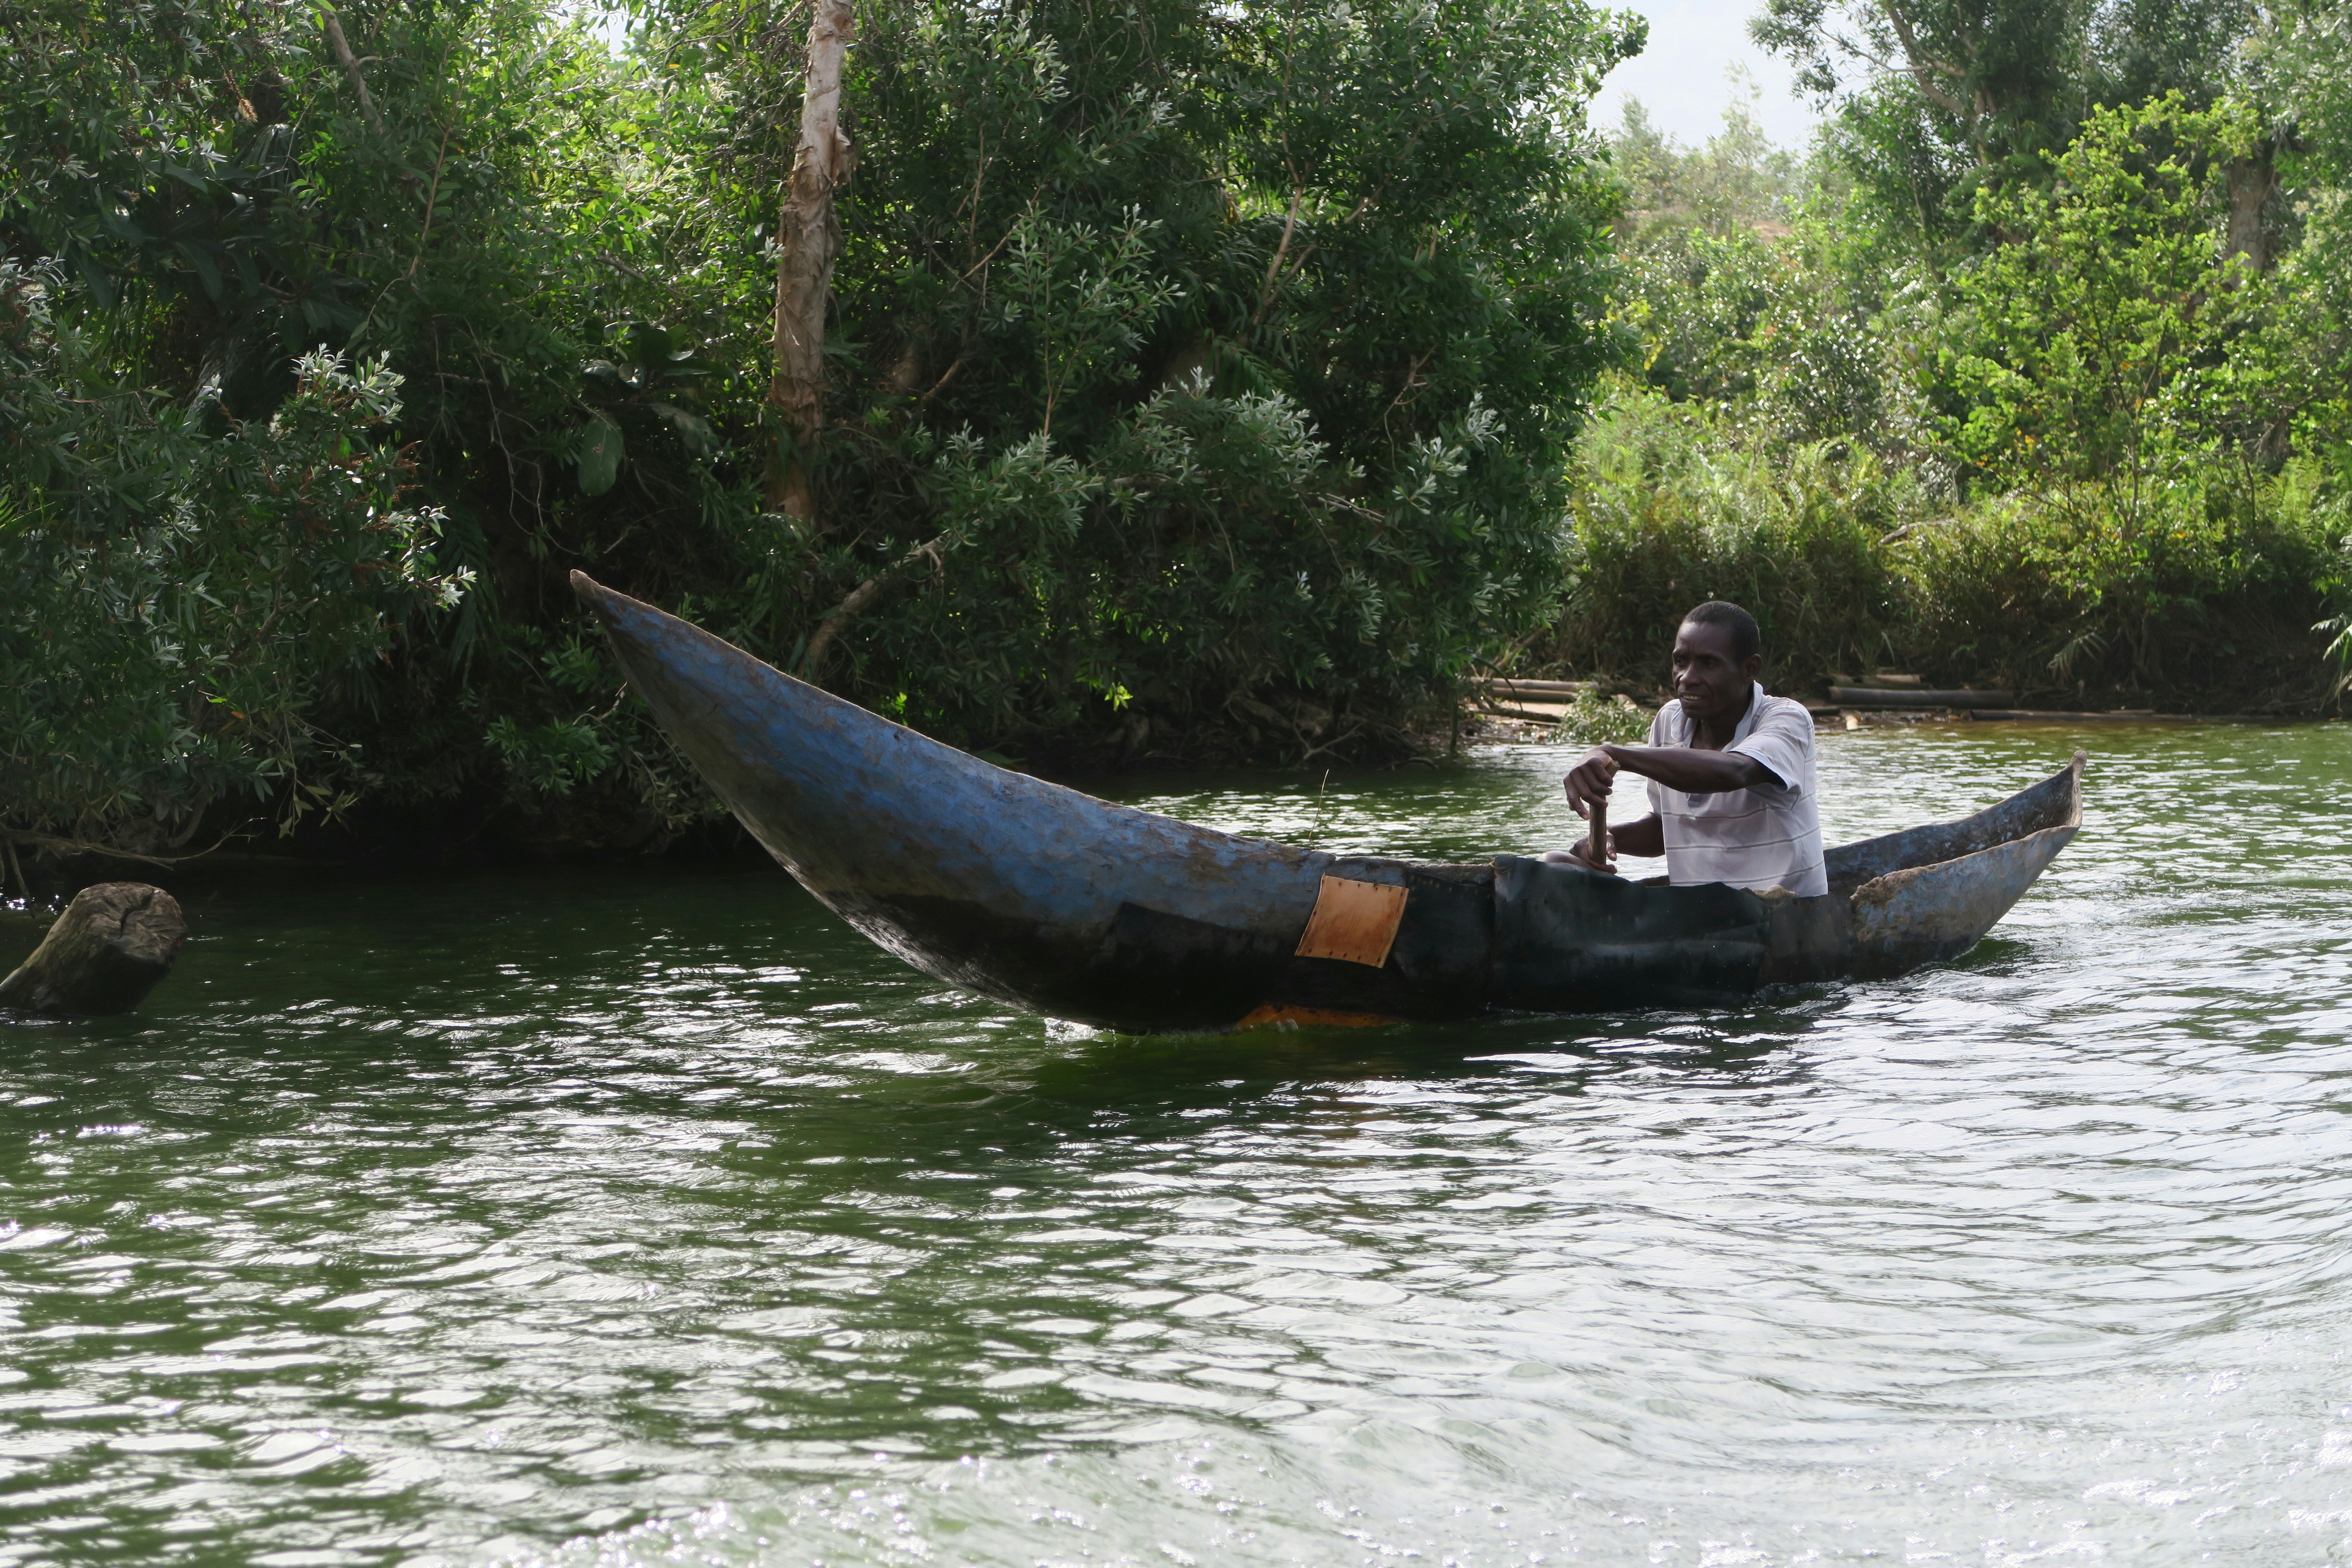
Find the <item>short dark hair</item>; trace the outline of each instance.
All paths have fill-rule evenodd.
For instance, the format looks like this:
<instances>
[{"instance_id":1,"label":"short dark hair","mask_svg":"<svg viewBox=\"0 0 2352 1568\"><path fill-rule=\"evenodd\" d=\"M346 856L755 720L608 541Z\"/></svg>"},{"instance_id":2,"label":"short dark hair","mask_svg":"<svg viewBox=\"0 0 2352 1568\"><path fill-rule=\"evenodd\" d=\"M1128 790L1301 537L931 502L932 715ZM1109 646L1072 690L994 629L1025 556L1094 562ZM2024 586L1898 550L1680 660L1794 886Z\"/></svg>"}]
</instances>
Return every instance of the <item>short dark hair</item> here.
<instances>
[{"instance_id":1,"label":"short dark hair","mask_svg":"<svg viewBox=\"0 0 2352 1568\"><path fill-rule=\"evenodd\" d=\"M1728 631L1734 660L1740 663L1761 653L1760 633L1756 620L1747 610L1734 604L1719 600L1710 600L1693 608L1682 619L1682 625L1695 624L1723 626Z\"/></svg>"}]
</instances>

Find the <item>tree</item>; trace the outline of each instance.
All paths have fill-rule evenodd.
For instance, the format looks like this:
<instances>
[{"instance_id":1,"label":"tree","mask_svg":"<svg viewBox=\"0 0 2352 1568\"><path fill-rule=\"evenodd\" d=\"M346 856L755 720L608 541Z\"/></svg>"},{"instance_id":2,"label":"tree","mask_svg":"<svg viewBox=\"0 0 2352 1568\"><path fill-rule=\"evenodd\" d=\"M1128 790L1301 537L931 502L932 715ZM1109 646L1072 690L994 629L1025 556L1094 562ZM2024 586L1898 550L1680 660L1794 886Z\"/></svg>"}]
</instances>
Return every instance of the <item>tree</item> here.
<instances>
[{"instance_id":1,"label":"tree","mask_svg":"<svg viewBox=\"0 0 2352 1568\"><path fill-rule=\"evenodd\" d=\"M2077 140L2057 159L2053 185L1980 191L1977 215L1989 230L2010 237L1959 272L1942 375L1964 402L1949 430L1963 458L2001 483L2062 487L2079 479L2101 483L2127 528L2137 525L2158 489L2211 461L2223 448L2232 393L2231 350L2263 323L2270 291L2217 241L2221 216L2217 172L2228 156L2242 155L2258 133L2250 110L2228 101L2193 111L2175 93L2145 106L2095 110ZM2264 401L2261 388L2240 384L2234 394L2243 402Z\"/></svg>"},{"instance_id":2,"label":"tree","mask_svg":"<svg viewBox=\"0 0 2352 1568\"><path fill-rule=\"evenodd\" d=\"M2263 25L2263 10L2253 0L2134 0L2103 14L2093 40L2092 89L2095 101L2110 104L2141 103L2175 92L2192 110L2203 110L2229 97L2261 107L2271 95L2265 72L2253 68L2248 48ZM2228 156L2223 166L2227 216L2224 243L2230 254L2241 257L2257 272L2267 272L2274 263L2281 237L2282 181L2278 157L2294 132L2274 115L2263 115L2256 134Z\"/></svg>"},{"instance_id":3,"label":"tree","mask_svg":"<svg viewBox=\"0 0 2352 1568\"><path fill-rule=\"evenodd\" d=\"M845 58L856 37L850 0L811 0L799 135L778 225L773 341L774 371L767 397L783 429L767 462L766 500L771 506L807 523L817 521L809 474L824 416L825 320L840 236L834 203L835 189L848 178L855 159L841 125L840 106Z\"/></svg>"},{"instance_id":4,"label":"tree","mask_svg":"<svg viewBox=\"0 0 2352 1568\"><path fill-rule=\"evenodd\" d=\"M1840 107L1839 138L1850 163L1890 212L1911 212L1920 233L1950 241L1963 238L1977 185L2017 179L2046 184L2056 151L2067 145L2094 107L2142 103L2171 92L2200 110L2229 96L2261 104L2265 89L2260 73L2249 70L2246 47L2263 25L2263 10L2249 0L1852 0L1842 10L1824 0L1768 0L1749 27L1759 44L1799 64L1801 84ZM2261 272L2274 259L2279 230L2278 126L2269 125L2227 164L2228 245Z\"/></svg>"},{"instance_id":5,"label":"tree","mask_svg":"<svg viewBox=\"0 0 2352 1568\"><path fill-rule=\"evenodd\" d=\"M2065 140L2078 100L2074 91L2083 62L2086 13L2084 0L1854 0L1839 11L1826 0L1768 0L1749 26L1757 43L1798 65L1800 84L1826 100L1840 93L1857 67L1867 76L1862 93L1883 92L1897 82L1934 135L1966 150L1979 170L2035 155Z\"/></svg>"},{"instance_id":6,"label":"tree","mask_svg":"<svg viewBox=\"0 0 2352 1568\"><path fill-rule=\"evenodd\" d=\"M861 145L856 180L835 194L844 236L827 342L826 443L817 463L826 521L797 579L782 557L761 585L771 624L812 627L794 657L830 682L955 738L1034 746L1092 730L1130 748L1213 727L1237 746L1319 747L1446 683L1502 626L1523 623L1545 595L1559 451L1581 388L1614 349L1600 322L1608 197L1582 136L1579 106L1633 37L1620 18L1525 0L1226 8L1159 0L1124 14L1059 3L1000 9L922 2L867 7L845 78L845 114ZM754 51L731 50L715 80L730 104L772 100ZM711 163L730 185L756 189L763 166L740 132Z\"/></svg>"},{"instance_id":7,"label":"tree","mask_svg":"<svg viewBox=\"0 0 2352 1568\"><path fill-rule=\"evenodd\" d=\"M17 389L71 388L57 407L190 477L113 499L102 474L31 479L19 428L0 420L0 565L43 586L25 602L125 646L103 713L198 714L96 730L110 761L70 788L5 784L12 827L149 845L290 809L316 784L370 810L430 801L436 824L496 824L505 843L655 845L707 808L561 590L576 563L953 742L1052 756L1321 754L1401 745L1402 725L1541 616L1557 584L1566 442L1622 335L1607 319L1614 197L1581 116L1602 71L1639 43L1636 21L1565 0L1359 0L1358 4L885 0L817 18L787 0L686 0L636 10L623 50L554 0L339 0L332 12L233 0L27 0L0 12L0 236L79 369L37 354ZM241 643L176 590L160 601L272 685L235 720L172 668L147 616L163 575L186 570L242 616L281 567L316 588L314 610ZM361 510L318 510L338 471ZM838 116L825 119L826 53L838 63ZM88 507L69 539L46 510ZM151 510L194 521L158 535Z\"/></svg>"},{"instance_id":8,"label":"tree","mask_svg":"<svg viewBox=\"0 0 2352 1568\"><path fill-rule=\"evenodd\" d=\"M458 602L471 574L436 569L438 510L401 504L408 467L381 435L398 417L400 378L379 363L352 369L330 353L307 355L294 365L295 388L268 418L236 419L210 379L190 401L121 385L100 340L71 324L77 288L57 273L0 259L0 562L10 590L0 601L0 840L57 852L99 846L145 855L171 854L239 823L219 809L276 819L282 828L351 805L366 781L364 749L319 723L325 710L375 683L380 665L418 623Z\"/></svg>"}]
</instances>

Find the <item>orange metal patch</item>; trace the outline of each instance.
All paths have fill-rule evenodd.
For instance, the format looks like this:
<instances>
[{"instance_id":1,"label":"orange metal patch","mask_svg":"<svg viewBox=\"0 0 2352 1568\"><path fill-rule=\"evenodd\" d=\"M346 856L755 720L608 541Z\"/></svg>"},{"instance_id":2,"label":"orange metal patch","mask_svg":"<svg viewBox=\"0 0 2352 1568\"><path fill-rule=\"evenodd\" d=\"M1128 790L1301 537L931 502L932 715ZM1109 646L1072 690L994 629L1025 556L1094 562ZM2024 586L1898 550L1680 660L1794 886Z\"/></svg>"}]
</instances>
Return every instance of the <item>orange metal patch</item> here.
<instances>
[{"instance_id":1,"label":"orange metal patch","mask_svg":"<svg viewBox=\"0 0 2352 1568\"><path fill-rule=\"evenodd\" d=\"M1400 1020L1382 1016L1267 1004L1255 1009L1234 1026L1237 1029L1287 1026L1347 1027L1381 1026L1395 1023Z\"/></svg>"},{"instance_id":2,"label":"orange metal patch","mask_svg":"<svg viewBox=\"0 0 2352 1568\"><path fill-rule=\"evenodd\" d=\"M1318 900L1296 949L1297 956L1338 960L1379 967L1384 964L1400 925L1407 899L1406 889L1326 875L1321 878Z\"/></svg>"}]
</instances>

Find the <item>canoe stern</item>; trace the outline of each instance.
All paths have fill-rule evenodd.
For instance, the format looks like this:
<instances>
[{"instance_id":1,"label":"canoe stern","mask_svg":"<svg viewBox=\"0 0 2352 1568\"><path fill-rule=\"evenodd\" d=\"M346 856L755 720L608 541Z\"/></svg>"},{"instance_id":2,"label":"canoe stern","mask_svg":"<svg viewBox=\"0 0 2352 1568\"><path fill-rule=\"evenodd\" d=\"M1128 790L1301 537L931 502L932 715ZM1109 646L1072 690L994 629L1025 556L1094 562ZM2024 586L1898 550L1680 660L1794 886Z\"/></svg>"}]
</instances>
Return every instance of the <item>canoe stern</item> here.
<instances>
[{"instance_id":1,"label":"canoe stern","mask_svg":"<svg viewBox=\"0 0 2352 1568\"><path fill-rule=\"evenodd\" d=\"M1973 826L1990 821L2023 832L1944 859L1890 870L1855 886L1848 903L1851 948L1848 971L1858 977L1882 977L1904 973L1923 963L1956 958L1968 952L2002 919L2078 832L2081 825L2081 782L2087 753L2077 751L2065 771L1962 825L1913 832L1967 835Z\"/></svg>"}]
</instances>

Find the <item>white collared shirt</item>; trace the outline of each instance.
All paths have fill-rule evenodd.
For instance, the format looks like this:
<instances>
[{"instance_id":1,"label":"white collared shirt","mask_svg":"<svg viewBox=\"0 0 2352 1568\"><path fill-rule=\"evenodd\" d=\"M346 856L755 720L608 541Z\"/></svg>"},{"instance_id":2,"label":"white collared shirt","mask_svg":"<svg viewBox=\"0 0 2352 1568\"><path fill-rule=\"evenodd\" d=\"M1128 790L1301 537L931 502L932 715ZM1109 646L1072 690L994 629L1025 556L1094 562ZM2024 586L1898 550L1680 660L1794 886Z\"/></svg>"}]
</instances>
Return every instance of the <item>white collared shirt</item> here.
<instances>
[{"instance_id":1,"label":"white collared shirt","mask_svg":"<svg viewBox=\"0 0 2352 1568\"><path fill-rule=\"evenodd\" d=\"M1649 800L1662 825L1669 879L1675 886L1717 882L1757 890L1782 888L1802 897L1828 892L1817 807L1814 728L1811 713L1800 701L1768 696L1758 683L1727 751L1750 757L1769 772L1774 781L1746 789L1704 795L1671 790L1653 780L1648 784ZM1654 717L1648 742L1654 747L1689 747L1694 728L1677 699L1664 705Z\"/></svg>"}]
</instances>

